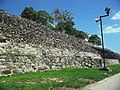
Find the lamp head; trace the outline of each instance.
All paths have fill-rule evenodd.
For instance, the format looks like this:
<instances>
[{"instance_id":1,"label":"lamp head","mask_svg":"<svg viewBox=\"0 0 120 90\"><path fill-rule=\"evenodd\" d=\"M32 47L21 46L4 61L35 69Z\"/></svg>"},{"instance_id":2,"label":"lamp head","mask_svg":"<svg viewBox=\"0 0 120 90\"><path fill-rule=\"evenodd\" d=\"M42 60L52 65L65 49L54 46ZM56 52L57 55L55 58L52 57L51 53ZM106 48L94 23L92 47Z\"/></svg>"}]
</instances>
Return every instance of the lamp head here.
<instances>
[{"instance_id":1,"label":"lamp head","mask_svg":"<svg viewBox=\"0 0 120 90\"><path fill-rule=\"evenodd\" d=\"M107 7L105 9L106 14L109 15L110 11L111 8Z\"/></svg>"},{"instance_id":2,"label":"lamp head","mask_svg":"<svg viewBox=\"0 0 120 90\"><path fill-rule=\"evenodd\" d=\"M96 23L99 22L100 19L96 18L95 19Z\"/></svg>"}]
</instances>

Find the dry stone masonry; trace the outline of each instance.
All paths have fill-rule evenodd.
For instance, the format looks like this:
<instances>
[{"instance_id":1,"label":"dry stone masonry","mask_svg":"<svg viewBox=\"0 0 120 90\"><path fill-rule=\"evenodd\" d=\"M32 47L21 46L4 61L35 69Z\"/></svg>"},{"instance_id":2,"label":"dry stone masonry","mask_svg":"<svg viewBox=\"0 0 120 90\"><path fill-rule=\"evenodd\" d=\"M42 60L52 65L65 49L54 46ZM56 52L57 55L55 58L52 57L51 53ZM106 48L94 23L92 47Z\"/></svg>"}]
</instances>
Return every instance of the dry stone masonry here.
<instances>
[{"instance_id":1,"label":"dry stone masonry","mask_svg":"<svg viewBox=\"0 0 120 90\"><path fill-rule=\"evenodd\" d=\"M17 73L32 72L44 70L57 69L59 69L69 67L79 67L77 68L84 67L98 67L102 66L102 58L99 51L94 48L93 49L93 45L80 39L76 38L73 36L67 35L62 32L56 31L51 30L42 25L42 24L31 21L21 17L12 15L7 13L3 11L0 11L0 75L11 74ZM118 59L115 60L111 58L112 63L108 63L110 64L118 63ZM107 60L107 62L110 62L110 60Z\"/></svg>"}]
</instances>

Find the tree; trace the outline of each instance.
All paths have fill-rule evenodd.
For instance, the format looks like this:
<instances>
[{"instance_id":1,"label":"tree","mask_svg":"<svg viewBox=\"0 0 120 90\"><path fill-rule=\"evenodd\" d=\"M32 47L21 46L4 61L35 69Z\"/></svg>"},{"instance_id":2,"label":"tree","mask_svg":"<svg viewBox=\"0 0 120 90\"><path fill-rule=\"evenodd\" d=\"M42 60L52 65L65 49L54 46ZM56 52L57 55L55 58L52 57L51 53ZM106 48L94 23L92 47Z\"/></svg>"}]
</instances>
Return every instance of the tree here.
<instances>
[{"instance_id":1,"label":"tree","mask_svg":"<svg viewBox=\"0 0 120 90\"><path fill-rule=\"evenodd\" d=\"M24 7L26 8L22 11L21 16L22 17L35 21L38 23L43 23L41 24L48 26L49 28L51 23L52 25L54 21L54 18L50 15L49 14L49 13L44 10L39 10L37 13L36 10L35 11L32 7Z\"/></svg>"},{"instance_id":2,"label":"tree","mask_svg":"<svg viewBox=\"0 0 120 90\"><path fill-rule=\"evenodd\" d=\"M37 22L42 22L43 25L47 25L55 23L54 22L54 18L50 15L49 14L49 13L44 10L40 10L37 12L38 14Z\"/></svg>"},{"instance_id":3,"label":"tree","mask_svg":"<svg viewBox=\"0 0 120 90\"><path fill-rule=\"evenodd\" d=\"M68 22L69 20L69 22L73 20L73 18L72 13L66 10L65 11L61 11L58 9L54 9L53 14L54 17L56 22L60 23L61 22Z\"/></svg>"},{"instance_id":4,"label":"tree","mask_svg":"<svg viewBox=\"0 0 120 90\"><path fill-rule=\"evenodd\" d=\"M62 31L66 30L64 31L69 34L70 33L70 29L71 31L74 25L74 22L72 21L73 19L72 13L66 10L65 11L61 11L58 9L54 9L53 13L54 19L57 25L56 24L56 29L60 29L58 30Z\"/></svg>"},{"instance_id":5,"label":"tree","mask_svg":"<svg viewBox=\"0 0 120 90\"><path fill-rule=\"evenodd\" d=\"M74 23L75 22L60 22L56 25L56 29L62 31L64 31L68 34L72 35L72 31Z\"/></svg>"},{"instance_id":6,"label":"tree","mask_svg":"<svg viewBox=\"0 0 120 90\"><path fill-rule=\"evenodd\" d=\"M88 39L88 34L82 31L76 30L75 31L75 37L77 37L83 39Z\"/></svg>"},{"instance_id":7,"label":"tree","mask_svg":"<svg viewBox=\"0 0 120 90\"><path fill-rule=\"evenodd\" d=\"M88 38L88 34L82 31L76 30L76 28L74 28L75 22L74 24L73 18L74 18L71 12L70 12L66 10L64 11L60 11L59 9L54 9L53 13L54 19L57 25L55 27L56 30L59 30L65 32L66 34L73 35L73 36L78 37L84 39Z\"/></svg>"},{"instance_id":8,"label":"tree","mask_svg":"<svg viewBox=\"0 0 120 90\"><path fill-rule=\"evenodd\" d=\"M21 16L21 17L29 19L35 21L37 20L37 12L31 7L24 7L26 8L22 11Z\"/></svg>"},{"instance_id":9,"label":"tree","mask_svg":"<svg viewBox=\"0 0 120 90\"><path fill-rule=\"evenodd\" d=\"M88 42L90 42L96 45L101 45L101 43L100 36L99 38L97 34L94 34L90 36L88 40Z\"/></svg>"}]
</instances>

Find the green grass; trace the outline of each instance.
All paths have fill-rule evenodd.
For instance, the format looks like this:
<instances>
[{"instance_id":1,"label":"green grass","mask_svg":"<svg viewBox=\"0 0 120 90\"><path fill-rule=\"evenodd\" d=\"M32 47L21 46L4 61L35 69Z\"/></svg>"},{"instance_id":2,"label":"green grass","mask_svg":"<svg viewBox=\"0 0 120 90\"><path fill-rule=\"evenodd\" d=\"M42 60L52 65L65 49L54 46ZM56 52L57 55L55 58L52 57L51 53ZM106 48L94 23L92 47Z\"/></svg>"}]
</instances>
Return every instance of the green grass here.
<instances>
[{"instance_id":1,"label":"green grass","mask_svg":"<svg viewBox=\"0 0 120 90\"><path fill-rule=\"evenodd\" d=\"M40 72L30 73L20 74L9 76L0 77L0 90L56 90L53 88L60 87L65 87L76 88L80 88L92 83L96 82L105 78L109 76L111 76L115 74L120 73L120 65L112 65L108 67L112 69L112 71L110 72L101 71L96 68L67 68L60 70L56 70Z\"/></svg>"}]
</instances>

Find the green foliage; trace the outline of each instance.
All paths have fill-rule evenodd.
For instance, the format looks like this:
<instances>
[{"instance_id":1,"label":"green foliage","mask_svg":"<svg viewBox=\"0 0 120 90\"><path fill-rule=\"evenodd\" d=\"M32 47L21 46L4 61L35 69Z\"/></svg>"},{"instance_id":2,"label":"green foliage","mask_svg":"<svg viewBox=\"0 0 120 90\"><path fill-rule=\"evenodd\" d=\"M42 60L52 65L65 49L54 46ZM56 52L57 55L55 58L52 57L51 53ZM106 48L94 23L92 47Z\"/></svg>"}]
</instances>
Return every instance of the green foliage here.
<instances>
[{"instance_id":1,"label":"green foliage","mask_svg":"<svg viewBox=\"0 0 120 90\"><path fill-rule=\"evenodd\" d=\"M61 31L63 31L64 30L68 35L72 29L74 25L74 22L72 21L73 19L72 13L66 10L65 11L61 11L58 9L54 9L53 14L55 22L57 23L56 28L57 29Z\"/></svg>"},{"instance_id":2,"label":"green foliage","mask_svg":"<svg viewBox=\"0 0 120 90\"><path fill-rule=\"evenodd\" d=\"M97 34L93 34L95 35L91 35L89 38L88 42L90 42L96 45L101 45L101 41Z\"/></svg>"},{"instance_id":3,"label":"green foliage","mask_svg":"<svg viewBox=\"0 0 120 90\"><path fill-rule=\"evenodd\" d=\"M56 22L60 23L61 22L71 22L73 19L72 13L66 10L64 11L60 11L60 10L56 8L55 10L54 8L53 15L54 17Z\"/></svg>"},{"instance_id":4,"label":"green foliage","mask_svg":"<svg viewBox=\"0 0 120 90\"><path fill-rule=\"evenodd\" d=\"M68 34L72 35L72 31L74 23L75 22L60 22L56 25L55 29L57 30L64 31Z\"/></svg>"},{"instance_id":5,"label":"green foliage","mask_svg":"<svg viewBox=\"0 0 120 90\"><path fill-rule=\"evenodd\" d=\"M22 11L21 16L22 17L35 21L37 20L37 12L31 7L24 7L26 8Z\"/></svg>"},{"instance_id":6,"label":"green foliage","mask_svg":"<svg viewBox=\"0 0 120 90\"><path fill-rule=\"evenodd\" d=\"M72 35L76 37L78 37L84 39L88 38L88 34L82 31L76 30L76 28L74 28L75 23L72 21L74 17L71 15L73 14L66 10L65 11L61 11L58 9L54 9L54 10L53 14L55 19L54 19L57 23L56 27L54 28L57 30L59 30L66 33L67 34Z\"/></svg>"},{"instance_id":7,"label":"green foliage","mask_svg":"<svg viewBox=\"0 0 120 90\"><path fill-rule=\"evenodd\" d=\"M73 35L73 36L78 37L84 39L88 38L88 34L82 31L76 30L76 28L74 28L75 22L74 24L73 18L74 18L71 12L70 12L66 10L64 11L60 11L59 9L54 9L53 15L55 19L53 20L55 20L57 24L55 28L57 30L59 30L66 33L66 34Z\"/></svg>"},{"instance_id":8,"label":"green foliage","mask_svg":"<svg viewBox=\"0 0 120 90\"><path fill-rule=\"evenodd\" d=\"M37 22L42 22L43 25L48 25L46 24L53 23L54 18L53 17L49 15L49 13L44 10L40 10L37 12L38 14ZM49 22L50 23L48 23L48 22Z\"/></svg>"},{"instance_id":9,"label":"green foliage","mask_svg":"<svg viewBox=\"0 0 120 90\"><path fill-rule=\"evenodd\" d=\"M73 34L74 36L79 38L84 39L88 38L88 34L82 31L76 30L76 28L73 28L72 32L72 36Z\"/></svg>"},{"instance_id":10,"label":"green foliage","mask_svg":"<svg viewBox=\"0 0 120 90\"><path fill-rule=\"evenodd\" d=\"M61 70L54 70L42 72L34 72L22 74L18 74L11 76L4 77L0 77L0 90L31 90L53 90L58 87L64 87L75 88L79 88L83 87L87 85L103 79L110 76L115 74L120 73L120 65L118 64L119 65L114 65L108 66L113 70L109 72L107 71L101 71L96 68L65 68Z\"/></svg>"},{"instance_id":11,"label":"green foliage","mask_svg":"<svg viewBox=\"0 0 120 90\"><path fill-rule=\"evenodd\" d=\"M4 11L6 10L0 9L0 11Z\"/></svg>"},{"instance_id":12,"label":"green foliage","mask_svg":"<svg viewBox=\"0 0 120 90\"><path fill-rule=\"evenodd\" d=\"M37 12L31 7L24 7L26 8L22 11L21 16L22 17L35 21L38 23L40 23L41 21L42 24L47 26L48 25L50 24L48 23L53 23L54 22L54 18L50 15L49 14L49 13L44 10L40 10Z\"/></svg>"}]
</instances>

